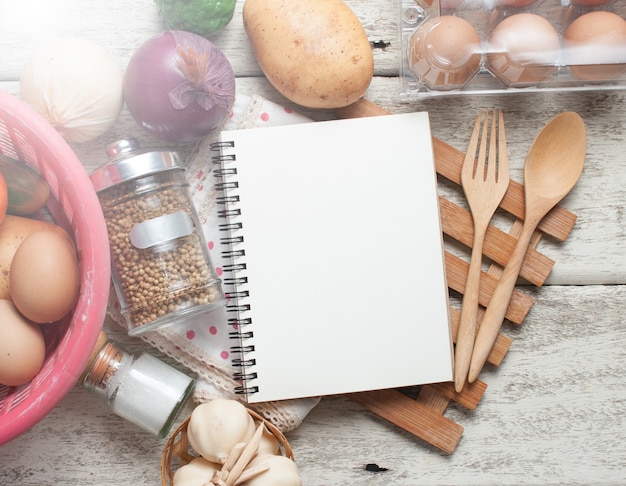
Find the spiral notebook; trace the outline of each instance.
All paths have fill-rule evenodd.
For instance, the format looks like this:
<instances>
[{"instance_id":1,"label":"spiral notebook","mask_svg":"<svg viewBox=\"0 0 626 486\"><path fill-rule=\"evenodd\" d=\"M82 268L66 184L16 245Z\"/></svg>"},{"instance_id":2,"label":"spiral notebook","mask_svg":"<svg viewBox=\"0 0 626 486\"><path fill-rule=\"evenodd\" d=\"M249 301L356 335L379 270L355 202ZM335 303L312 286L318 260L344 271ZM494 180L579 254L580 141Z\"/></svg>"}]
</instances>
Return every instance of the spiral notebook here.
<instances>
[{"instance_id":1,"label":"spiral notebook","mask_svg":"<svg viewBox=\"0 0 626 486\"><path fill-rule=\"evenodd\" d=\"M222 278L228 295L227 311L233 336L232 363L236 379L242 384L237 391L249 403L392 388L452 380L452 348L435 168L428 115L424 112L224 131L213 146L219 211L227 261Z\"/></svg>"}]
</instances>

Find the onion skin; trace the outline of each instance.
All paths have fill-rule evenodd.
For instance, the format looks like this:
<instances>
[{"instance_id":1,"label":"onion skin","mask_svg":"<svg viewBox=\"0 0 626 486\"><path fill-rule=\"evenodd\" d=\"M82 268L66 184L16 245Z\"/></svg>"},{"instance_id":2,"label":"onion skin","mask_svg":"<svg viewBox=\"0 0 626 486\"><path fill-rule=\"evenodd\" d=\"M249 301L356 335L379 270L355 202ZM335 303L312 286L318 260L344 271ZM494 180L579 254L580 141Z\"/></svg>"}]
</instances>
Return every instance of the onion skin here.
<instances>
[{"instance_id":1,"label":"onion skin","mask_svg":"<svg viewBox=\"0 0 626 486\"><path fill-rule=\"evenodd\" d=\"M235 79L232 67L223 52L204 37L185 31L170 30L163 32L145 41L131 57L124 75L123 92L127 108L137 123L150 134L162 140L175 143L192 141L205 136L218 129L229 115L235 99Z\"/></svg>"}]
</instances>

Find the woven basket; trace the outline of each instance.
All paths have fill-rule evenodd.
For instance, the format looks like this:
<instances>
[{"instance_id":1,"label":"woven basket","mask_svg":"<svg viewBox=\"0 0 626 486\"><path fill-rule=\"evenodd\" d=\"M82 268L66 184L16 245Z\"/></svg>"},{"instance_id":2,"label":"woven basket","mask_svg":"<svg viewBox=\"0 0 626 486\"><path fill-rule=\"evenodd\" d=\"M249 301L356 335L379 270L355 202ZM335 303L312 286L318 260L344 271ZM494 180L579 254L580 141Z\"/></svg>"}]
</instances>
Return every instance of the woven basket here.
<instances>
[{"instance_id":1,"label":"woven basket","mask_svg":"<svg viewBox=\"0 0 626 486\"><path fill-rule=\"evenodd\" d=\"M162 486L171 486L173 483L173 478L176 468L189 463L199 455L191 448L188 440L187 429L190 420L189 416L171 435L166 443L161 456L161 480ZM263 422L267 428L277 439L281 447L281 453L292 460L294 460L293 452L291 447L283 433L274 425L259 414L251 409L247 409L248 412L256 422Z\"/></svg>"},{"instance_id":2,"label":"woven basket","mask_svg":"<svg viewBox=\"0 0 626 486\"><path fill-rule=\"evenodd\" d=\"M45 119L26 104L8 93L0 91L0 154L22 161L38 171L48 184L50 195L47 208L55 223L67 230L75 240L78 250L81 279L81 289L79 299L73 311L59 322L43 326L46 345L46 358L42 369L32 381L19 387L0 386L0 445L8 442L36 424L63 398L76 382L89 357L97 339L105 317L110 284L110 266L109 245L104 218L95 192L83 165L62 137Z\"/></svg>"}]
</instances>

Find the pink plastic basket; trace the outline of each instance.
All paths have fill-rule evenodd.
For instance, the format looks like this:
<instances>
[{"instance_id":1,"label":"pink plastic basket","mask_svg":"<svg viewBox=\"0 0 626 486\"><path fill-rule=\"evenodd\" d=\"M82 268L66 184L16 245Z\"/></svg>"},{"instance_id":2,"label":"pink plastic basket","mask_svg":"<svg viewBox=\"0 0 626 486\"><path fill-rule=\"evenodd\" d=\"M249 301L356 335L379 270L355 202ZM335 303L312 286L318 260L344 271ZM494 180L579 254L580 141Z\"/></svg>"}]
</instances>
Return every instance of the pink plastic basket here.
<instances>
[{"instance_id":1,"label":"pink plastic basket","mask_svg":"<svg viewBox=\"0 0 626 486\"><path fill-rule=\"evenodd\" d=\"M49 211L56 223L68 230L74 237L78 249L81 272L81 294L74 311L60 322L42 326L46 340L46 359L42 370L30 383L17 387L0 386L0 445L7 443L39 422L67 393L75 384L88 360L104 321L110 285L110 261L108 241L104 219L99 202L88 175L76 155L54 128L41 116L27 105L12 95L0 91L0 153L22 161L34 168L46 179L50 189Z\"/></svg>"}]
</instances>

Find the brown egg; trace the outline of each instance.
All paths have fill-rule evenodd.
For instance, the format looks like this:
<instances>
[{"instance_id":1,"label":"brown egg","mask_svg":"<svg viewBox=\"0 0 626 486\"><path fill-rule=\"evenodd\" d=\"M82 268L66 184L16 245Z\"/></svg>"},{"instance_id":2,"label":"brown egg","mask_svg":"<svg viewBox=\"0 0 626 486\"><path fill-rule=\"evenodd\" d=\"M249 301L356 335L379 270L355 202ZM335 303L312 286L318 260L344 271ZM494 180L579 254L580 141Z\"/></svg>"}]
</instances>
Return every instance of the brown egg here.
<instances>
[{"instance_id":1,"label":"brown egg","mask_svg":"<svg viewBox=\"0 0 626 486\"><path fill-rule=\"evenodd\" d=\"M11 298L20 312L29 319L38 323L47 323L56 321L68 314L77 302L80 288L80 271L77 256L71 241L62 233L55 231L37 231L26 238L20 245L14 255L10 270L9 283Z\"/></svg>"},{"instance_id":2,"label":"brown egg","mask_svg":"<svg viewBox=\"0 0 626 486\"><path fill-rule=\"evenodd\" d=\"M571 73L578 79L593 81L605 81L614 80L626 72L626 20L616 14L606 11L592 11L577 18L568 26L563 35L563 60L570 68Z\"/></svg>"},{"instance_id":3,"label":"brown egg","mask_svg":"<svg viewBox=\"0 0 626 486\"><path fill-rule=\"evenodd\" d=\"M410 68L415 75L419 79L430 89L445 90L457 89L462 87L470 81L477 73L480 66L481 52L480 37L472 25L464 19L454 16L445 15L428 20L423 24L412 34L409 46L409 60Z\"/></svg>"},{"instance_id":4,"label":"brown egg","mask_svg":"<svg viewBox=\"0 0 626 486\"><path fill-rule=\"evenodd\" d=\"M557 31L550 22L537 14L529 13L519 13L506 18L496 25L489 37L487 47L487 61L489 70L507 86L519 86L531 84L544 80L556 71L560 54L560 40Z\"/></svg>"},{"instance_id":5,"label":"brown egg","mask_svg":"<svg viewBox=\"0 0 626 486\"><path fill-rule=\"evenodd\" d=\"M45 343L43 334L39 326L29 321L22 316L11 301L4 299L0 299L0 384L10 386L19 386L32 380L42 368L45 357Z\"/></svg>"}]
</instances>

